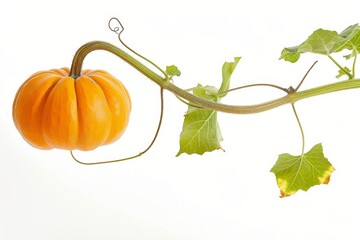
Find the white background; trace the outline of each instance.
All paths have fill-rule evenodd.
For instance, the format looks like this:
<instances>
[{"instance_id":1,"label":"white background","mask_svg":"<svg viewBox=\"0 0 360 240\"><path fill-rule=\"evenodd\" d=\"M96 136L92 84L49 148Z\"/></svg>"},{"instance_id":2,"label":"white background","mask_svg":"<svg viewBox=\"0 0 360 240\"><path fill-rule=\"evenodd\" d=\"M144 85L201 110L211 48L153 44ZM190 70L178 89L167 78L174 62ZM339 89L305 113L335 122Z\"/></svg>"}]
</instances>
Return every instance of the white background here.
<instances>
[{"instance_id":1,"label":"white background","mask_svg":"<svg viewBox=\"0 0 360 240\"><path fill-rule=\"evenodd\" d=\"M340 31L352 24L360 22L358 1L296 1L224 0L220 1L122 0L85 1L5 0L0 5L0 59L1 63L0 92L0 240L123 239L129 240L148 239L195 240L273 239L359 239L360 211L359 202L360 122L359 91L353 90L304 100L296 104L306 135L306 150L322 141L325 154L336 169L329 184L311 188L307 193L300 191L291 198L280 199L274 175L269 172L280 153L288 152L295 155L301 151L301 137L289 105L265 113L242 116L218 114L225 140L221 143L226 152L218 151L200 156L175 155L178 150L178 139L186 106L169 93L165 95L166 104L165 121L156 144L146 155L138 159L115 164L98 166L83 166L73 161L67 151L56 150L44 151L33 148L24 141L13 125L11 113L12 102L17 89L28 76L36 71L70 66L72 58L78 47L91 40L104 40L118 45L116 35L107 29L107 21L112 17L119 17L126 28L123 38L129 45L162 66L175 64L182 70L182 77L175 82L186 89L200 83L219 86L221 78L221 65L235 56L243 56L232 79L232 86L261 82L274 83L286 87L296 85L308 68L316 60L320 61L304 83L303 89L335 81L336 70L326 57L306 55L295 65L278 60L283 47L299 44L314 30L321 27ZM142 150L152 138L156 125L159 111L158 87L122 61L107 52L90 53L84 64L84 68L99 68L109 71L125 83L132 96L133 108L130 124L122 139L113 144L88 153L77 153L80 159L90 161L129 156ZM236 92L223 100L228 103L247 104L260 102L281 96L277 91L260 88Z\"/></svg>"}]
</instances>

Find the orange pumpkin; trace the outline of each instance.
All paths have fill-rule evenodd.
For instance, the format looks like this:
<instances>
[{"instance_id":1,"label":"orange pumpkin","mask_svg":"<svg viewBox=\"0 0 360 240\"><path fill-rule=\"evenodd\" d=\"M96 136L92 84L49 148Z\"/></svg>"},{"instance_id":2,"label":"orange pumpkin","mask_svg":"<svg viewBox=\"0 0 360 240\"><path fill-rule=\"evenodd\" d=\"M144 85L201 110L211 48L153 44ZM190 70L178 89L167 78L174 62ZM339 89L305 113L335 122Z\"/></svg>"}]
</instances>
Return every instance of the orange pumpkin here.
<instances>
[{"instance_id":1,"label":"orange pumpkin","mask_svg":"<svg viewBox=\"0 0 360 240\"><path fill-rule=\"evenodd\" d=\"M16 127L26 141L36 148L45 149L59 148L60 149L72 150L76 149L83 150L92 150L99 146L111 143L119 139L126 128L128 122L131 109L131 102L128 92L121 82L107 72L100 70L84 70L81 76L76 79L69 77L69 68L62 68L38 72L29 77L22 85L19 89L15 97L13 105L13 119Z\"/></svg>"}]
</instances>

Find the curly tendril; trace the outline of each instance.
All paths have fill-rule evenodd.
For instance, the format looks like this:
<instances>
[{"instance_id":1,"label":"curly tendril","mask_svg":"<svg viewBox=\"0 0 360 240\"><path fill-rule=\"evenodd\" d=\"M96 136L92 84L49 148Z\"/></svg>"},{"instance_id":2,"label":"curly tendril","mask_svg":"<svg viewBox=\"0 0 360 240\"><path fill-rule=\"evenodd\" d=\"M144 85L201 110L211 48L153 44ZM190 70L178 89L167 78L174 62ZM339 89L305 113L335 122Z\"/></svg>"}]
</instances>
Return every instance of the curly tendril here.
<instances>
[{"instance_id":1,"label":"curly tendril","mask_svg":"<svg viewBox=\"0 0 360 240\"><path fill-rule=\"evenodd\" d=\"M149 63L162 73L164 75L166 82L169 78L168 75L157 65L153 62L147 58L140 54L135 51L131 48L122 40L121 35L125 29L121 22L118 18L114 17L113 17L109 20L108 25L109 29L118 35L118 39L123 46L124 46L130 51L147 62ZM117 26L112 27L112 22L116 22L115 23Z\"/></svg>"},{"instance_id":2,"label":"curly tendril","mask_svg":"<svg viewBox=\"0 0 360 240\"><path fill-rule=\"evenodd\" d=\"M122 42L120 35L121 35L121 34L124 30L124 28L122 24L119 20L120 19L118 19L114 17L113 17L109 20L108 25L109 29L119 35L118 36L118 37L121 42ZM112 22L116 22L115 24L119 25L118 26L112 27L111 21Z\"/></svg>"}]
</instances>

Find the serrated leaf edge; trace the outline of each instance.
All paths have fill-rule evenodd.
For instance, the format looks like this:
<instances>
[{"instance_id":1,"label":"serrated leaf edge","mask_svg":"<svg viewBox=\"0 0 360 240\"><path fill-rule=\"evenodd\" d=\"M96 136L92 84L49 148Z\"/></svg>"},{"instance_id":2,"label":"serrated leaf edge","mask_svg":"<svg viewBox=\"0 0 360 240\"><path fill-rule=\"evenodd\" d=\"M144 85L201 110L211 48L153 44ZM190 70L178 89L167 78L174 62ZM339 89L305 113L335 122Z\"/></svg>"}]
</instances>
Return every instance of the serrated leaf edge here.
<instances>
[{"instance_id":1,"label":"serrated leaf edge","mask_svg":"<svg viewBox=\"0 0 360 240\"><path fill-rule=\"evenodd\" d=\"M306 191L310 189L311 187L323 184L328 184L330 180L332 172L336 170L335 169L330 162L330 165L328 169L324 172L322 176L317 178L319 182L307 188L299 188L298 190L288 191L286 190L292 187L291 186L294 182L298 176L298 171L296 174L293 181L289 185L288 181L282 178L276 178L277 185L280 190L280 196L281 198L290 196L294 194L300 190ZM308 161L304 155L314 152L314 151L320 144L320 149L317 151L321 151L323 156L326 161L328 161L328 160L324 155L322 151L323 151L323 149L321 143L314 145L307 153L306 153L299 156L294 156L287 153L281 154L280 153L279 158L283 155L288 155L295 158L299 157L299 160L295 161L293 164L297 163L299 161L306 161L311 165L313 169L319 172L316 168L312 163ZM275 175L276 176L276 174L273 170L274 170L275 164L272 169L270 171L274 173ZM298 170L300 170L302 164L301 162Z\"/></svg>"}]
</instances>

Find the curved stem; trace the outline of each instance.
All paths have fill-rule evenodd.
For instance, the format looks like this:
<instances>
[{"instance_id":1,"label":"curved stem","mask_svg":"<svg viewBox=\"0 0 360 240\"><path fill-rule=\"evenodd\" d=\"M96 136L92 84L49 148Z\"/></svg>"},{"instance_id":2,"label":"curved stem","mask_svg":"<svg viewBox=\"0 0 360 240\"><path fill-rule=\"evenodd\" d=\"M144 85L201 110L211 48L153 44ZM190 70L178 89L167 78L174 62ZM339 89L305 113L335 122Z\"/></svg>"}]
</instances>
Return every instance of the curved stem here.
<instances>
[{"instance_id":1,"label":"curved stem","mask_svg":"<svg viewBox=\"0 0 360 240\"><path fill-rule=\"evenodd\" d=\"M269 87L275 88L283 91L289 94L291 92L288 89L281 87L277 85L264 83L260 83L256 84L251 84L243 86L233 88L219 93L220 97L223 94L228 93L233 91L247 88L260 86Z\"/></svg>"},{"instance_id":2,"label":"curved stem","mask_svg":"<svg viewBox=\"0 0 360 240\"><path fill-rule=\"evenodd\" d=\"M289 94L285 96L263 103L252 105L242 106L217 103L200 98L191 94L176 86L169 81L155 73L136 59L119 48L109 43L100 41L96 41L85 44L79 48L74 57L70 72L70 76L76 78L80 75L83 61L90 52L97 50L104 50L112 53L122 59L147 77L162 88L167 90L197 106L221 112L237 114L244 114L257 113L273 109L286 104L293 103L306 98L343 90L360 88L360 81L356 79L348 80L334 83Z\"/></svg>"},{"instance_id":3,"label":"curved stem","mask_svg":"<svg viewBox=\"0 0 360 240\"><path fill-rule=\"evenodd\" d=\"M298 125L299 126L302 138L302 148L301 155L305 154L304 153L305 145L305 138L303 129L299 118L297 112L295 108L294 103L291 104L291 105L297 121Z\"/></svg>"},{"instance_id":4,"label":"curved stem","mask_svg":"<svg viewBox=\"0 0 360 240\"><path fill-rule=\"evenodd\" d=\"M73 151L70 151L70 153L73 159L77 162L84 165L95 165L113 163L128 160L136 158L141 156L144 154L152 147L156 140L161 128L163 117L164 107L164 103L163 88L160 88L160 105L161 103L159 122L155 134L151 142L145 150L136 155L124 158L112 160L96 162L84 162L77 159L74 154Z\"/></svg>"},{"instance_id":5,"label":"curved stem","mask_svg":"<svg viewBox=\"0 0 360 240\"><path fill-rule=\"evenodd\" d=\"M355 77L355 70L357 57L358 53L356 51L356 54L355 54L353 63L352 68L352 75L354 79Z\"/></svg>"},{"instance_id":6,"label":"curved stem","mask_svg":"<svg viewBox=\"0 0 360 240\"><path fill-rule=\"evenodd\" d=\"M316 64L318 62L316 61L315 61L308 70L305 74L300 82L294 90L294 92L297 92L303 83L307 76Z\"/></svg>"}]
</instances>

